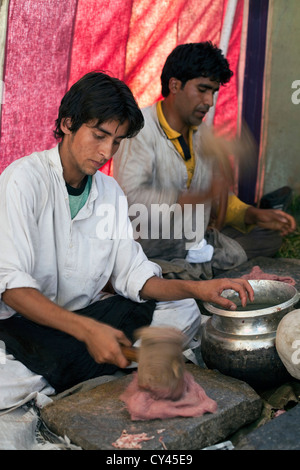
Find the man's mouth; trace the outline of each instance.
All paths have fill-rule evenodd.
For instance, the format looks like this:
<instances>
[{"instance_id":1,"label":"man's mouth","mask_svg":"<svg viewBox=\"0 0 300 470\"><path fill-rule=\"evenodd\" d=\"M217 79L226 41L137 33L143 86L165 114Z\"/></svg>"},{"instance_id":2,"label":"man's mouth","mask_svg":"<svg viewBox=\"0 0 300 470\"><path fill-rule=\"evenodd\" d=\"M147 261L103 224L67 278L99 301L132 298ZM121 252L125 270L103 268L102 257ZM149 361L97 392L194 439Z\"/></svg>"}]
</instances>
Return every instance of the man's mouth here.
<instances>
[{"instance_id":1,"label":"man's mouth","mask_svg":"<svg viewBox=\"0 0 300 470\"><path fill-rule=\"evenodd\" d=\"M196 110L195 115L199 120L199 118L202 119L206 116L206 112L204 111Z\"/></svg>"},{"instance_id":2,"label":"man's mouth","mask_svg":"<svg viewBox=\"0 0 300 470\"><path fill-rule=\"evenodd\" d=\"M200 108L198 109L196 109L196 114L198 114L204 117L207 113L209 110L210 109L206 109Z\"/></svg>"},{"instance_id":3,"label":"man's mouth","mask_svg":"<svg viewBox=\"0 0 300 470\"><path fill-rule=\"evenodd\" d=\"M103 166L104 162L99 162L94 160L90 160L94 167L98 169Z\"/></svg>"}]
</instances>

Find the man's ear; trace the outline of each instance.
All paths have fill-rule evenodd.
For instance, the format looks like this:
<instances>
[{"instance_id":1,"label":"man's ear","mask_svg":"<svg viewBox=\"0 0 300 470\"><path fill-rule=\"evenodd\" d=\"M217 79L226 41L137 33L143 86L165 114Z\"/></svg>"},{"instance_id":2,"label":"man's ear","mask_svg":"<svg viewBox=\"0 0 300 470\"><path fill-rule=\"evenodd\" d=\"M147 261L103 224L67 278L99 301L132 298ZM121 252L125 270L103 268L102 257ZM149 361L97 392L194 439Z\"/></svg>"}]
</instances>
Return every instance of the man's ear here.
<instances>
[{"instance_id":1,"label":"man's ear","mask_svg":"<svg viewBox=\"0 0 300 470\"><path fill-rule=\"evenodd\" d=\"M174 77L171 77L169 81L169 87L170 93L176 94L181 87L181 81Z\"/></svg>"},{"instance_id":2,"label":"man's ear","mask_svg":"<svg viewBox=\"0 0 300 470\"><path fill-rule=\"evenodd\" d=\"M72 121L71 123L71 118L67 117L62 119L60 125L61 130L65 133L63 134L70 134L72 133L70 129L71 127Z\"/></svg>"}]
</instances>

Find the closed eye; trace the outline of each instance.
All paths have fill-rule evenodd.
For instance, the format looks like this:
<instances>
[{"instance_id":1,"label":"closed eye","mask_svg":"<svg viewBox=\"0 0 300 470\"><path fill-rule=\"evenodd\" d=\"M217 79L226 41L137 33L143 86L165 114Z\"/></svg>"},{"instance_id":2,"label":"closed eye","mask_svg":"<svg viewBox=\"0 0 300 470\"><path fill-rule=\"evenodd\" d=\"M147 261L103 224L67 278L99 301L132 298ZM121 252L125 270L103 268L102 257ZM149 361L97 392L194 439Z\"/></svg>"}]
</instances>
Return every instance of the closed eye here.
<instances>
[{"instance_id":1,"label":"closed eye","mask_svg":"<svg viewBox=\"0 0 300 470\"><path fill-rule=\"evenodd\" d=\"M211 91L213 95L219 90L214 90L210 88L198 88L201 93L204 93L208 91L209 90Z\"/></svg>"},{"instance_id":2,"label":"closed eye","mask_svg":"<svg viewBox=\"0 0 300 470\"><path fill-rule=\"evenodd\" d=\"M121 142L124 138L123 137L118 140L115 140L114 142L114 146L115 145L119 146L121 143Z\"/></svg>"},{"instance_id":3,"label":"closed eye","mask_svg":"<svg viewBox=\"0 0 300 470\"><path fill-rule=\"evenodd\" d=\"M94 133L93 134L94 138L98 140L102 140L107 136L105 135L101 135Z\"/></svg>"}]
</instances>

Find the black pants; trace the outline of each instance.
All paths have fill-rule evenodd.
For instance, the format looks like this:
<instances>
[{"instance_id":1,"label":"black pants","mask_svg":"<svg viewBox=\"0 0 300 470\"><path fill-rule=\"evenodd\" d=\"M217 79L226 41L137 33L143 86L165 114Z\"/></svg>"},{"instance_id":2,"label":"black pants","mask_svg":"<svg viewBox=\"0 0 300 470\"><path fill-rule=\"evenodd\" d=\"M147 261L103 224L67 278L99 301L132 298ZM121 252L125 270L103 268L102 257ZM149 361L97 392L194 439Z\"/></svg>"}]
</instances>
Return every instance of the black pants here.
<instances>
[{"instance_id":1,"label":"black pants","mask_svg":"<svg viewBox=\"0 0 300 470\"><path fill-rule=\"evenodd\" d=\"M29 369L37 374L42 375L57 392L63 391L83 381L106 374L113 374L119 367L109 364L97 364L88 352L84 343L67 334L51 328L39 325L26 319L19 314L15 315L5 320L0 320L0 340L4 341L6 350ZM130 340L134 342L134 333L135 329L151 324L155 304L154 300L143 303L137 303L117 295L115 295L104 300L95 303L83 309L76 311L77 314L84 315L122 330Z\"/></svg>"},{"instance_id":2,"label":"black pants","mask_svg":"<svg viewBox=\"0 0 300 470\"><path fill-rule=\"evenodd\" d=\"M279 233L279 232L271 230L261 228L256 226L248 233L244 234L237 230L232 227L225 227L222 231L223 234L235 240L242 246L245 251L247 255L248 260L261 256L268 257L273 257L278 251L282 243L282 238Z\"/></svg>"}]
</instances>

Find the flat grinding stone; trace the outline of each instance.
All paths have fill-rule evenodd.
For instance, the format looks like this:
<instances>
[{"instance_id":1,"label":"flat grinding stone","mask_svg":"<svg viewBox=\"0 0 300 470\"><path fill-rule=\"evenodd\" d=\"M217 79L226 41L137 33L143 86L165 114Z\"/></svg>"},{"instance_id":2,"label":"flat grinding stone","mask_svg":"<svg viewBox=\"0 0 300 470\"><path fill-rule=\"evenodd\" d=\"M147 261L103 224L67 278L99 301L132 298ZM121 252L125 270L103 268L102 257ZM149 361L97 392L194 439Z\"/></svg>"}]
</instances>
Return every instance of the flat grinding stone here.
<instances>
[{"instance_id":1,"label":"flat grinding stone","mask_svg":"<svg viewBox=\"0 0 300 470\"><path fill-rule=\"evenodd\" d=\"M147 437L155 437L141 443L142 450L198 450L222 441L243 426L252 422L259 418L262 406L262 400L251 387L244 382L223 375L215 371L200 368L193 364L186 364L186 370L193 374L194 378L203 388L208 396L216 401L219 408L215 414L208 413L199 417L185 418L179 417L162 420L158 419L146 421L132 421L124 403L118 398L132 380L132 376L128 375L100 385L88 391L81 391L56 400L41 410L41 417L50 430L60 436L67 436L71 442L85 450L118 450L112 445L121 435L124 429L129 434L147 433Z\"/></svg>"}]
</instances>

